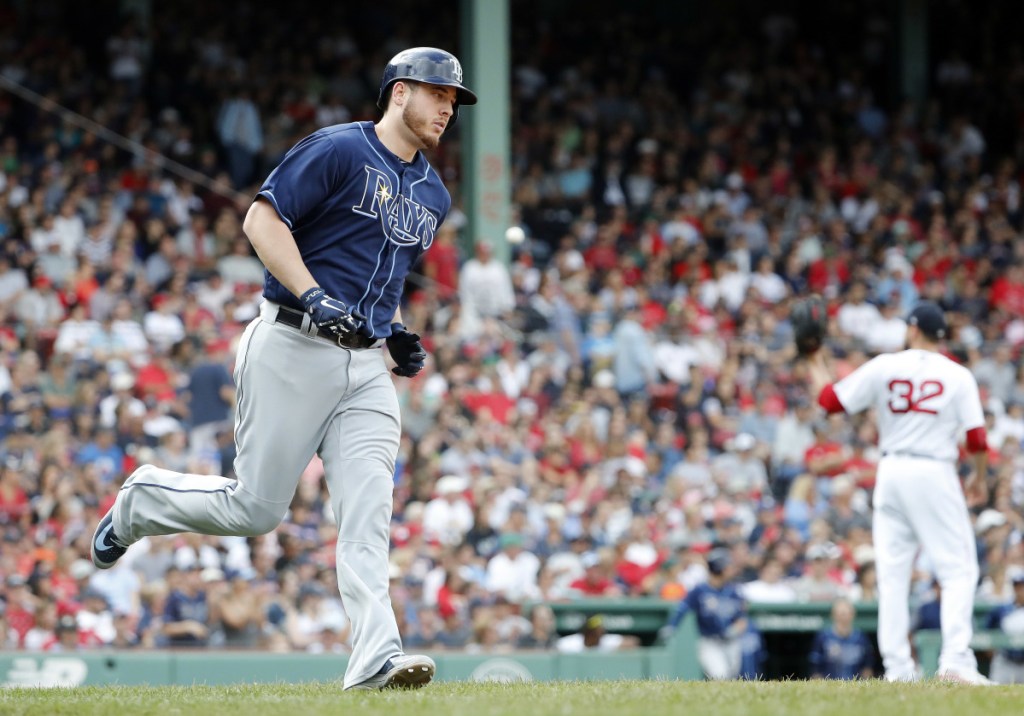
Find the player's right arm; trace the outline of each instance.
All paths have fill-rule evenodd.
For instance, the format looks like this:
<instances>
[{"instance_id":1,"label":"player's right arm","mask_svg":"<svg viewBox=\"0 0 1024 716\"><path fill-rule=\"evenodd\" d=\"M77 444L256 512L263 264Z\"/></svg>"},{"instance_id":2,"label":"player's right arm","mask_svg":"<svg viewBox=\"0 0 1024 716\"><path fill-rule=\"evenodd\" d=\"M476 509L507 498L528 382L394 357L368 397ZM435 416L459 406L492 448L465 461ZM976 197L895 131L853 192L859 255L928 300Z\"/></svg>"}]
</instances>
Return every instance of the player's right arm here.
<instances>
[{"instance_id":1,"label":"player's right arm","mask_svg":"<svg viewBox=\"0 0 1024 716\"><path fill-rule=\"evenodd\" d=\"M303 262L293 231L307 216L311 215L334 190L340 180L342 169L339 156L330 138L320 133L314 133L301 140L289 150L265 181L248 211L243 224L243 230L266 267L277 280L297 297L318 285Z\"/></svg>"},{"instance_id":2,"label":"player's right arm","mask_svg":"<svg viewBox=\"0 0 1024 716\"><path fill-rule=\"evenodd\" d=\"M318 285L303 261L294 237L288 227L281 219L273 207L267 201L258 199L250 205L243 223L243 230L249 239L261 261L270 273L295 296L301 296L310 289Z\"/></svg>"},{"instance_id":3,"label":"player's right arm","mask_svg":"<svg viewBox=\"0 0 1024 716\"><path fill-rule=\"evenodd\" d=\"M845 412L851 414L856 414L869 407L873 401L878 388L878 382L875 378L885 356L878 356L859 367L840 381L834 383L831 370L828 365L824 350L818 350L808 360L808 375L812 395L816 396L819 405L829 413Z\"/></svg>"}]
</instances>

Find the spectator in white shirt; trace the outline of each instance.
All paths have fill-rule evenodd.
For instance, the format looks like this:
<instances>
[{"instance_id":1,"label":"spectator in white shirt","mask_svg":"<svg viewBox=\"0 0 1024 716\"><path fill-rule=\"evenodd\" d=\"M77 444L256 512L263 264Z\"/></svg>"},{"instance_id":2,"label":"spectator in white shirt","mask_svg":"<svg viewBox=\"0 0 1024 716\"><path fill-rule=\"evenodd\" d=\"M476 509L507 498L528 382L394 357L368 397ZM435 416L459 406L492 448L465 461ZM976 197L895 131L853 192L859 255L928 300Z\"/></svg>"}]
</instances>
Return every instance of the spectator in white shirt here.
<instances>
[{"instance_id":1,"label":"spectator in white shirt","mask_svg":"<svg viewBox=\"0 0 1024 716\"><path fill-rule=\"evenodd\" d=\"M454 546L461 543L465 535L473 525L473 512L464 494L469 482L465 478L455 475L446 475L438 480L436 487L437 497L428 502L424 510L423 523L424 534L427 540L437 540L445 545Z\"/></svg>"},{"instance_id":2,"label":"spectator in white shirt","mask_svg":"<svg viewBox=\"0 0 1024 716\"><path fill-rule=\"evenodd\" d=\"M262 284L264 279L264 266L257 257L252 254L250 243L243 235L233 240L231 253L217 261L217 270L229 285L241 284L245 285Z\"/></svg>"},{"instance_id":3,"label":"spectator in white shirt","mask_svg":"<svg viewBox=\"0 0 1024 716\"><path fill-rule=\"evenodd\" d=\"M35 278L32 288L22 293L15 306L15 314L17 319L22 322L30 329L37 329L49 326L54 326L64 317L64 308L50 278L45 275L40 275Z\"/></svg>"},{"instance_id":4,"label":"spectator in white shirt","mask_svg":"<svg viewBox=\"0 0 1024 716\"><path fill-rule=\"evenodd\" d=\"M84 220L78 212L75 199L67 198L62 202L58 216L53 219L53 233L56 237L60 246L60 250L63 255L70 257L76 256L86 237L86 230Z\"/></svg>"},{"instance_id":5,"label":"spectator in white shirt","mask_svg":"<svg viewBox=\"0 0 1024 716\"><path fill-rule=\"evenodd\" d=\"M128 298L123 298L114 306L112 329L117 336L118 341L133 358L133 363L141 365L147 360L150 345L141 325L133 316L133 308L131 302Z\"/></svg>"},{"instance_id":6,"label":"spectator in white shirt","mask_svg":"<svg viewBox=\"0 0 1024 716\"><path fill-rule=\"evenodd\" d=\"M741 593L746 600L752 602L775 603L788 603L796 601L797 595L791 581L786 579L782 565L776 559L770 558L765 561L760 571L757 579L742 585Z\"/></svg>"},{"instance_id":7,"label":"spectator in white shirt","mask_svg":"<svg viewBox=\"0 0 1024 716\"><path fill-rule=\"evenodd\" d=\"M99 322L88 319L85 304L81 302L75 302L70 309L70 315L62 322L58 331L54 346L55 353L69 354L77 360L88 361L92 358L91 341L99 329Z\"/></svg>"},{"instance_id":8,"label":"spectator in white shirt","mask_svg":"<svg viewBox=\"0 0 1024 716\"><path fill-rule=\"evenodd\" d=\"M145 404L139 399L134 396L135 378L131 373L123 372L111 377L110 382L112 393L101 400L99 404L100 417L99 422L101 426L111 428L116 426L119 410L125 410L128 415L139 418L145 415L147 411Z\"/></svg>"},{"instance_id":9,"label":"spectator in white shirt","mask_svg":"<svg viewBox=\"0 0 1024 716\"><path fill-rule=\"evenodd\" d=\"M867 302L867 287L862 281L857 281L851 286L848 299L840 308L837 315L838 326L841 333L862 341L867 342L882 317L877 307Z\"/></svg>"},{"instance_id":10,"label":"spectator in white shirt","mask_svg":"<svg viewBox=\"0 0 1024 716\"><path fill-rule=\"evenodd\" d=\"M166 350L185 337L185 329L182 320L174 311L174 302L170 299L159 297L154 302L154 309L146 314L143 323L145 335L153 346L161 350Z\"/></svg>"},{"instance_id":11,"label":"spectator in white shirt","mask_svg":"<svg viewBox=\"0 0 1024 716\"><path fill-rule=\"evenodd\" d=\"M510 601L517 602L538 597L537 579L541 563L535 554L524 550L524 537L517 533L503 533L499 540L500 551L491 558L487 565L485 582L487 590L495 594L502 594Z\"/></svg>"},{"instance_id":12,"label":"spectator in white shirt","mask_svg":"<svg viewBox=\"0 0 1024 716\"><path fill-rule=\"evenodd\" d=\"M510 273L507 266L493 257L493 250L490 244L485 241L477 241L475 249L476 255L465 263L460 271L459 280L459 294L463 311L463 330L474 336L479 330L478 325L485 318L499 318L515 308L515 297Z\"/></svg>"},{"instance_id":13,"label":"spectator in white shirt","mask_svg":"<svg viewBox=\"0 0 1024 716\"><path fill-rule=\"evenodd\" d=\"M900 306L896 297L891 297L882 307L880 319L866 339L867 346L871 351L879 353L899 351L905 347L907 322L899 315Z\"/></svg>"},{"instance_id":14,"label":"spectator in white shirt","mask_svg":"<svg viewBox=\"0 0 1024 716\"><path fill-rule=\"evenodd\" d=\"M777 303L787 296L788 291L785 281L774 270L773 258L769 255L764 255L757 261L757 268L750 278L751 287L756 290L761 299L771 304Z\"/></svg>"},{"instance_id":15,"label":"spectator in white shirt","mask_svg":"<svg viewBox=\"0 0 1024 716\"><path fill-rule=\"evenodd\" d=\"M5 309L16 302L23 292L28 289L28 280L24 270L12 264L9 256L5 253L0 253L0 309Z\"/></svg>"}]
</instances>

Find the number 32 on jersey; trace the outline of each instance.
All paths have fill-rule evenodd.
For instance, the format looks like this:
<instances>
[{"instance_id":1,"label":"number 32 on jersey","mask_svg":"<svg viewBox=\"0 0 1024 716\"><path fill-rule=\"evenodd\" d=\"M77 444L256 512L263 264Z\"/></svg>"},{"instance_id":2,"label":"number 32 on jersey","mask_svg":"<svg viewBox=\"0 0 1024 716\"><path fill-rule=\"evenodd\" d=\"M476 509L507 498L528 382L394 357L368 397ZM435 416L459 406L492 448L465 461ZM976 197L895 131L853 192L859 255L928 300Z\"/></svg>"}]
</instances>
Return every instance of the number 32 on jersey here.
<instances>
[{"instance_id":1,"label":"number 32 on jersey","mask_svg":"<svg viewBox=\"0 0 1024 716\"><path fill-rule=\"evenodd\" d=\"M944 387L942 382L937 380L925 380L916 386L910 379L893 379L888 382L889 396L888 407L893 414L920 413L934 415L938 413L938 407L933 401L944 393Z\"/></svg>"}]
</instances>

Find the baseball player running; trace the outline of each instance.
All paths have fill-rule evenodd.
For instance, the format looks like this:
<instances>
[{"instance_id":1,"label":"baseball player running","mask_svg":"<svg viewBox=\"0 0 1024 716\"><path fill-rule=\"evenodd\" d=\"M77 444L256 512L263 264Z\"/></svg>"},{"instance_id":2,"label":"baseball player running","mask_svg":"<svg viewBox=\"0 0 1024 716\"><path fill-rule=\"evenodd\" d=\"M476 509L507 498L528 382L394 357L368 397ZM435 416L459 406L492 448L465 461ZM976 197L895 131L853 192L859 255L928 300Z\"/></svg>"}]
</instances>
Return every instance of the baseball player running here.
<instances>
[{"instance_id":1,"label":"baseball player running","mask_svg":"<svg viewBox=\"0 0 1024 716\"><path fill-rule=\"evenodd\" d=\"M695 613L699 635L697 647L698 660L707 678L715 680L731 680L740 677L743 664L743 639L748 630L748 620L746 616L746 603L731 580L735 570L727 550L720 548L712 551L707 560L709 574L707 582L697 585L682 599L666 625L661 631L662 638L668 638L691 610Z\"/></svg>"},{"instance_id":2,"label":"baseball player running","mask_svg":"<svg viewBox=\"0 0 1024 716\"><path fill-rule=\"evenodd\" d=\"M871 407L876 412L881 454L874 497L873 538L876 551L879 586L879 645L887 681L913 680L917 677L909 640L909 594L913 564L919 548L923 548L934 568L942 590L941 621L943 634L938 677L971 685L992 683L978 672L975 655L971 649L973 600L979 572L974 537L964 493L973 500L984 501L987 448L983 414L977 383L968 369L944 357L938 350L949 329L939 305L925 300L916 306L907 320L907 351L877 356L833 385L823 349L807 358L811 381L821 406L830 413L844 411L853 415ZM966 449L975 456L975 470L961 490L956 468L961 438L966 435Z\"/></svg>"},{"instance_id":3,"label":"baseball player running","mask_svg":"<svg viewBox=\"0 0 1024 716\"><path fill-rule=\"evenodd\" d=\"M91 552L96 567L110 568L131 544L145 536L187 531L215 535L258 535L275 529L287 511L301 473L315 451L321 456L339 529L336 556L339 590L352 625L352 653L344 680L344 688L420 687L432 680L436 666L429 657L405 655L388 593L388 553L394 470L401 432L397 396L380 347L386 344L399 376L415 377L427 358L418 336L404 327L399 306L406 275L430 244L450 209L451 197L421 151L435 146L462 106L475 104L478 98L464 86L461 64L450 52L432 48L413 48L397 54L384 69L377 102L385 113L379 122L356 122L322 128L296 144L267 179L249 209L243 228L266 268L261 312L242 335L235 367L237 390L235 479L182 474L144 464L127 479L109 513L98 523Z\"/></svg>"}]
</instances>

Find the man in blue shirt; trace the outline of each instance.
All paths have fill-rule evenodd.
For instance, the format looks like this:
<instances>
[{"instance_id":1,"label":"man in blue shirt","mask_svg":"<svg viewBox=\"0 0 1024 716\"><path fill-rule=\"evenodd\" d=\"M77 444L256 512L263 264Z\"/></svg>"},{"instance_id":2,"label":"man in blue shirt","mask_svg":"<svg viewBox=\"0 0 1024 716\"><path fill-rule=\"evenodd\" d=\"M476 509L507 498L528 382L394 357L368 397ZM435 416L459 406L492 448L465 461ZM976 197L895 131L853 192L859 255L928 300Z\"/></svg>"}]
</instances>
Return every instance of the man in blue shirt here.
<instances>
[{"instance_id":1,"label":"man in blue shirt","mask_svg":"<svg viewBox=\"0 0 1024 716\"><path fill-rule=\"evenodd\" d=\"M93 464L102 483L106 484L121 476L124 455L123 451L116 441L115 429L111 427L101 426L97 429L95 438L80 448L75 458L76 463L80 465Z\"/></svg>"},{"instance_id":2,"label":"man in blue shirt","mask_svg":"<svg viewBox=\"0 0 1024 716\"><path fill-rule=\"evenodd\" d=\"M816 634L809 657L811 676L815 678L824 678L846 680L861 678L870 678L873 674L874 653L870 642L864 633L854 627L855 610L853 604L845 599L838 599L833 605L831 612L832 624Z\"/></svg>"},{"instance_id":3,"label":"man in blue shirt","mask_svg":"<svg viewBox=\"0 0 1024 716\"><path fill-rule=\"evenodd\" d=\"M407 274L433 241L451 206L450 195L421 151L435 148L462 105L473 105L478 98L462 84L462 67L452 54L433 48L414 48L397 54L384 69L377 104L385 111L379 123L355 122L322 128L295 144L265 181L245 219L243 229L266 268L261 313L241 336L233 375L237 386L235 479L181 474L144 464L126 480L112 509L99 523L92 544L93 562L102 569L111 567L130 545L145 536L186 531L217 535L259 535L275 529L289 508L301 474L314 452L321 456L339 530L336 553L339 588L352 628L352 650L343 687L370 689L423 686L432 679L436 668L430 657L405 655L390 599L388 554L394 471L401 432L398 399L381 346L386 345L398 376L413 377L424 367L426 356L418 336L404 327L399 303Z\"/></svg>"},{"instance_id":4,"label":"man in blue shirt","mask_svg":"<svg viewBox=\"0 0 1024 716\"><path fill-rule=\"evenodd\" d=\"M167 638L169 647L201 647L207 645L209 638L209 608L206 595L202 588L201 575L201 565L196 563L184 571L176 573L177 581L165 602L163 618L163 633Z\"/></svg>"}]
</instances>

